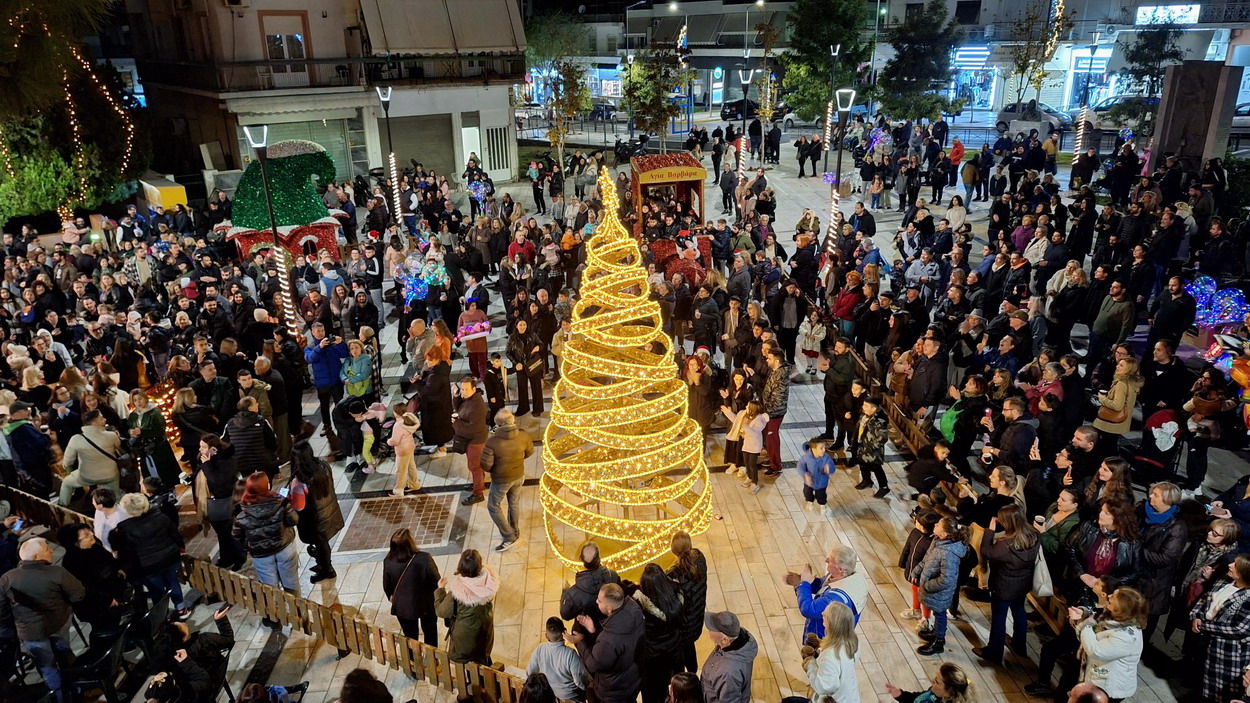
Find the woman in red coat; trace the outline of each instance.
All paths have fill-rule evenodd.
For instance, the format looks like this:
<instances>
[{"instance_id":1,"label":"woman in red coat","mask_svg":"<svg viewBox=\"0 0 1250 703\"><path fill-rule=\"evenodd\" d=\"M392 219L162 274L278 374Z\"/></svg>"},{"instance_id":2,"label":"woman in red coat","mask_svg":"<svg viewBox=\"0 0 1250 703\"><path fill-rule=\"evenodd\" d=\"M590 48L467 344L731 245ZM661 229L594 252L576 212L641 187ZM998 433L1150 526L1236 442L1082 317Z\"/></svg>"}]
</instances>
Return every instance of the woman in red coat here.
<instances>
[{"instance_id":1,"label":"woman in red coat","mask_svg":"<svg viewBox=\"0 0 1250 703\"><path fill-rule=\"evenodd\" d=\"M854 327L854 312L856 308L864 299L861 274L855 271L849 271L846 276L846 285L839 290L833 302L832 311L838 322L840 335L848 338L852 336Z\"/></svg>"}]
</instances>

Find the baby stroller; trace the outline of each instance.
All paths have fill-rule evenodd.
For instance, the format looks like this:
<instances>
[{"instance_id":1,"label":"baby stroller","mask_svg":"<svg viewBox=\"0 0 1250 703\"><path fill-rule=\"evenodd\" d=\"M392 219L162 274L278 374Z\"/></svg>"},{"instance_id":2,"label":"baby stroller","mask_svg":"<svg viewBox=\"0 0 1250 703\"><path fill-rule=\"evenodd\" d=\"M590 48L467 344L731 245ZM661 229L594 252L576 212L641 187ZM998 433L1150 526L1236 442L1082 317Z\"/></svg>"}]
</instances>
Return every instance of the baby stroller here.
<instances>
[{"instance_id":1,"label":"baby stroller","mask_svg":"<svg viewBox=\"0 0 1250 703\"><path fill-rule=\"evenodd\" d=\"M1187 438L1187 430L1184 417L1178 411L1167 409L1152 413L1144 423L1141 442L1138 446L1126 446L1120 448L1121 456L1133 467L1132 475L1134 483L1145 486L1159 481L1170 480L1176 476Z\"/></svg>"}]
</instances>

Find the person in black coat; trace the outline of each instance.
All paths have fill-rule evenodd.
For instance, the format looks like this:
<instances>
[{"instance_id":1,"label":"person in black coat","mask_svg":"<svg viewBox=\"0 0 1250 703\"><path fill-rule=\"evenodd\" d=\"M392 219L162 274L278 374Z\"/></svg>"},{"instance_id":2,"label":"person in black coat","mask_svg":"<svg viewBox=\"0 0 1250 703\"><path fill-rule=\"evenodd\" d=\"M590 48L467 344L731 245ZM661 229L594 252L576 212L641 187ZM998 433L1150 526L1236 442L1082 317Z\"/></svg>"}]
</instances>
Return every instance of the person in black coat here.
<instances>
[{"instance_id":1,"label":"person in black coat","mask_svg":"<svg viewBox=\"0 0 1250 703\"><path fill-rule=\"evenodd\" d=\"M316 562L312 569L315 573L311 578L312 583L336 578L337 574L331 562L331 549L330 542L344 526L344 520L334 487L334 478L329 464L314 455L311 447L305 438L295 443L291 463L292 476L306 487L304 507L298 511L297 532Z\"/></svg>"},{"instance_id":2,"label":"person in black coat","mask_svg":"<svg viewBox=\"0 0 1250 703\"><path fill-rule=\"evenodd\" d=\"M1175 484L1163 482L1154 484L1150 489L1148 498L1139 505L1138 514L1141 532L1141 574L1135 586L1149 602L1149 614L1147 626L1143 631L1143 641L1147 644L1161 617L1169 612L1172 602L1171 591L1177 569L1188 546L1189 537L1187 525L1180 517L1181 490Z\"/></svg>"},{"instance_id":3,"label":"person in black coat","mask_svg":"<svg viewBox=\"0 0 1250 703\"><path fill-rule=\"evenodd\" d=\"M626 597L620 585L608 583L599 589L598 598L602 621L598 624L588 615L579 616L577 623L582 627L566 634L566 640L575 646L587 671L591 676L594 699L602 703L635 703L642 686L642 678L637 659L645 628L643 611L636 600Z\"/></svg>"},{"instance_id":4,"label":"person in black coat","mask_svg":"<svg viewBox=\"0 0 1250 703\"><path fill-rule=\"evenodd\" d=\"M708 577L707 561L703 553L692 546L690 534L680 530L672 538L671 551L679 560L667 573L668 578L676 583L682 598L682 608L679 629L680 644L675 672L686 671L696 674L698 667L695 643L702 635L706 608Z\"/></svg>"},{"instance_id":5,"label":"person in black coat","mask_svg":"<svg viewBox=\"0 0 1250 703\"><path fill-rule=\"evenodd\" d=\"M180 564L180 550L184 544L179 529L157 510L151 510L147 497L132 493L122 497L118 504L131 517L118 524L109 535L109 541L130 581L135 585L144 587L153 602L165 594L169 595L180 619L186 619L190 611L178 579L178 568Z\"/></svg>"},{"instance_id":6,"label":"person in black coat","mask_svg":"<svg viewBox=\"0 0 1250 703\"><path fill-rule=\"evenodd\" d=\"M983 534L980 552L989 569L989 588L991 599L991 628L985 648L973 648L974 654L986 661L1001 664L1006 641L1006 620L1009 612L1013 619L1012 650L1021 655L1025 654L1028 622L1025 616L1024 602L1033 585L1033 574L1040 545L1038 534L1029 523L1020 507L1014 503L1002 507ZM996 536L994 531L1000 526L1004 532Z\"/></svg>"},{"instance_id":7,"label":"person in black coat","mask_svg":"<svg viewBox=\"0 0 1250 703\"><path fill-rule=\"evenodd\" d=\"M237 407L238 411L228 422L222 435L222 440L235 446L236 456L240 472L246 475L259 471L267 474L272 481L278 470L277 453L277 438L271 426L258 412L259 404L255 397L247 396L238 401Z\"/></svg>"},{"instance_id":8,"label":"person in black coat","mask_svg":"<svg viewBox=\"0 0 1250 703\"><path fill-rule=\"evenodd\" d=\"M430 647L438 647L437 619L435 612L434 594L441 576L438 567L431 555L418 549L409 528L401 528L391 535L389 551L383 563L383 589L391 604L391 613L397 617L404 635L414 640L419 638Z\"/></svg>"},{"instance_id":9,"label":"person in black coat","mask_svg":"<svg viewBox=\"0 0 1250 703\"><path fill-rule=\"evenodd\" d=\"M452 440L454 433L452 422L452 400L450 374L451 368L445 353L440 347L436 346L426 352L425 358L426 370L422 373L419 387L421 400L420 413L422 432L422 440L425 445L437 447L437 455L446 454L444 445Z\"/></svg>"},{"instance_id":10,"label":"person in black coat","mask_svg":"<svg viewBox=\"0 0 1250 703\"><path fill-rule=\"evenodd\" d=\"M596 626L603 621L604 615L598 608L596 600L602 586L606 584L621 584L619 574L601 564L599 548L594 542L587 542L580 551L583 568L575 576L574 583L565 587L562 592L560 603L560 617L564 620L573 620L583 615L589 616ZM578 629L581 625L575 624L574 630Z\"/></svg>"},{"instance_id":11,"label":"person in black coat","mask_svg":"<svg viewBox=\"0 0 1250 703\"><path fill-rule=\"evenodd\" d=\"M115 631L131 600L131 590L116 558L95 536L90 526L84 523L73 523L61 527L57 532L58 542L66 550L61 565L81 582L87 591L85 597L73 606L76 615L79 619L92 625L93 634Z\"/></svg>"},{"instance_id":12,"label":"person in black coat","mask_svg":"<svg viewBox=\"0 0 1250 703\"><path fill-rule=\"evenodd\" d=\"M219 542L219 555L216 561L217 566L231 570L241 568L248 557L242 546L232 534L233 519L236 508L235 492L241 477L234 460L235 448L214 435L199 436L196 446L198 470L196 478L197 492L202 488L205 494L196 498L205 502L205 517L216 534ZM202 474L203 484L198 483Z\"/></svg>"},{"instance_id":13,"label":"person in black coat","mask_svg":"<svg viewBox=\"0 0 1250 703\"><path fill-rule=\"evenodd\" d=\"M541 416L544 409L542 381L545 374L546 349L537 335L529 329L529 324L525 319L517 320L514 330L507 343L506 354L508 359L513 365L512 370L516 374L518 394L516 416L524 415L530 412L532 400L535 416Z\"/></svg>"},{"instance_id":14,"label":"person in black coat","mask_svg":"<svg viewBox=\"0 0 1250 703\"><path fill-rule=\"evenodd\" d=\"M665 703L668 683L680 665L678 656L683 640L681 627L682 623L683 599L677 584L670 580L659 565L653 562L645 565L639 584L626 583L627 592L642 608L644 631L637 655L641 676L642 703Z\"/></svg>"}]
</instances>

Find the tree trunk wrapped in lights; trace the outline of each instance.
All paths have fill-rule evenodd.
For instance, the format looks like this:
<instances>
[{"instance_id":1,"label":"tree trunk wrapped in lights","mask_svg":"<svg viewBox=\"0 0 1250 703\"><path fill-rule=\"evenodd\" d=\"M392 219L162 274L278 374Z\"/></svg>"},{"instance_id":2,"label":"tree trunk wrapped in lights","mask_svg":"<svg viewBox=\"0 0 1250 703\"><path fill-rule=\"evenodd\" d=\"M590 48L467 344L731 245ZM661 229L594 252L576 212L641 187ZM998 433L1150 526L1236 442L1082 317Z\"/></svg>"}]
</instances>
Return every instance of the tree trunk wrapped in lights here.
<instances>
[{"instance_id":1,"label":"tree trunk wrapped in lights","mask_svg":"<svg viewBox=\"0 0 1250 703\"><path fill-rule=\"evenodd\" d=\"M581 541L592 538L599 546L603 563L616 571L630 571L668 552L674 532L701 533L710 525L711 497L700 426L687 415L688 390L677 374L669 337L662 330L659 305L651 299L638 245L618 220L618 197L607 169L601 169L598 183L605 207L601 223L586 244L587 264L572 326L573 337L565 346L549 424L545 433L541 495L546 533L555 552L569 567L580 568Z\"/></svg>"}]
</instances>

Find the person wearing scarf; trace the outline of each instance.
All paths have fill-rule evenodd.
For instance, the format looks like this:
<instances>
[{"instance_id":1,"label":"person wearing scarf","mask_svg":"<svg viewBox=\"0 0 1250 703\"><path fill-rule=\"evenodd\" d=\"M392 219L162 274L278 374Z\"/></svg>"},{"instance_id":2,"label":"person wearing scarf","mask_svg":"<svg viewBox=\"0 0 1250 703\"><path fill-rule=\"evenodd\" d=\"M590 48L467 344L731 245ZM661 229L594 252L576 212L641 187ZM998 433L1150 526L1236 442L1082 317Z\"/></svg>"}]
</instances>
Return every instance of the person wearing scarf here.
<instances>
[{"instance_id":1,"label":"person wearing scarf","mask_svg":"<svg viewBox=\"0 0 1250 703\"><path fill-rule=\"evenodd\" d=\"M1200 665L1202 654L1201 639L1191 635L1186 618L1191 607L1213 588L1220 575L1225 573L1237 554L1241 529L1232 519L1215 519L1210 524L1203 538L1191 542L1181 562L1175 597L1165 628L1165 638L1169 640L1176 629L1183 630L1182 652L1186 661Z\"/></svg>"},{"instance_id":2,"label":"person wearing scarf","mask_svg":"<svg viewBox=\"0 0 1250 703\"><path fill-rule=\"evenodd\" d=\"M1188 544L1188 528L1178 517L1181 494L1179 487L1172 483L1162 482L1151 486L1148 499L1141 504L1141 554L1140 579L1136 585L1146 598L1149 606L1149 618L1143 634L1147 643L1162 617L1169 612L1171 604L1171 590L1175 580L1177 569Z\"/></svg>"}]
</instances>

